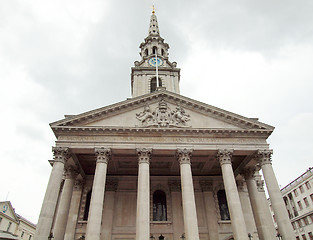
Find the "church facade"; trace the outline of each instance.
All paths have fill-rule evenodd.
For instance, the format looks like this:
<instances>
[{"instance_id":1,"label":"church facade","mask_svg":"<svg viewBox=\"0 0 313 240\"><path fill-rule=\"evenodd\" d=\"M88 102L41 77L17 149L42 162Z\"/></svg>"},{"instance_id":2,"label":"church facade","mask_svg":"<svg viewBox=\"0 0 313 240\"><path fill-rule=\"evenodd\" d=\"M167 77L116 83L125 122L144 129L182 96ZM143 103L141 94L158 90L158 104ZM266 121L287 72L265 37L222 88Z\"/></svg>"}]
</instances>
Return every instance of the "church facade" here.
<instances>
[{"instance_id":1,"label":"church facade","mask_svg":"<svg viewBox=\"0 0 313 240\"><path fill-rule=\"evenodd\" d=\"M259 170L262 169L277 221L279 234L285 240L295 238L271 163L272 152L267 141L274 128L255 119L241 116L183 96L179 93L180 71L175 62L171 62L168 57L169 46L160 35L156 16L153 11L150 21L149 34L140 45L141 53L141 60L135 62L131 70L132 98L118 103L77 115L67 116L61 120L50 124L57 140L53 150L54 158L51 162L52 169L38 222L35 236L36 240L51 239L124 240L128 239L145 240L196 240L259 239L268 240L276 239L277 235L268 206Z\"/></svg>"}]
</instances>

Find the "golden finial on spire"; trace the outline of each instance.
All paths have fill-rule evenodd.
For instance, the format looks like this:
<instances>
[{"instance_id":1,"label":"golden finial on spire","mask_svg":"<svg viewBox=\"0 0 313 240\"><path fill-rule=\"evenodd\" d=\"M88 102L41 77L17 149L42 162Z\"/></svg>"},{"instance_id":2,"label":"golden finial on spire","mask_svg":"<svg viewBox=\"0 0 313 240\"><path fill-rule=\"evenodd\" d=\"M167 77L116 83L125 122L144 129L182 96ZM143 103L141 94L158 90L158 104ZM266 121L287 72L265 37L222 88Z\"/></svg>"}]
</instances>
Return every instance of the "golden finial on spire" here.
<instances>
[{"instance_id":1,"label":"golden finial on spire","mask_svg":"<svg viewBox=\"0 0 313 240\"><path fill-rule=\"evenodd\" d=\"M152 6L152 10L153 8L152 13L153 14L155 14L155 8L153 4Z\"/></svg>"}]
</instances>

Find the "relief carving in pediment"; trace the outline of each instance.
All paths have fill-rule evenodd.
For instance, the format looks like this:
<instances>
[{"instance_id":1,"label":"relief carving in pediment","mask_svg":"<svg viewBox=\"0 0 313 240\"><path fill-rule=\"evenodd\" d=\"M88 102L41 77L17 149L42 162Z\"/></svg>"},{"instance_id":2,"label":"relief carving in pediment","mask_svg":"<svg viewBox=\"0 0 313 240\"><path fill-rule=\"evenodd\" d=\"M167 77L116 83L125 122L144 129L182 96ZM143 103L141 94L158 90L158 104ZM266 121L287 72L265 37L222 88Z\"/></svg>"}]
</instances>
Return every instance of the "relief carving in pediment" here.
<instances>
[{"instance_id":1,"label":"relief carving in pediment","mask_svg":"<svg viewBox=\"0 0 313 240\"><path fill-rule=\"evenodd\" d=\"M146 105L141 113L136 113L136 119L140 121L142 127L191 127L186 123L191 120L190 119L190 115L185 112L184 108L180 107L182 106L177 106L175 110L171 110L166 103L163 98L158 104L158 108L157 106L154 110L151 110L150 106Z\"/></svg>"}]
</instances>

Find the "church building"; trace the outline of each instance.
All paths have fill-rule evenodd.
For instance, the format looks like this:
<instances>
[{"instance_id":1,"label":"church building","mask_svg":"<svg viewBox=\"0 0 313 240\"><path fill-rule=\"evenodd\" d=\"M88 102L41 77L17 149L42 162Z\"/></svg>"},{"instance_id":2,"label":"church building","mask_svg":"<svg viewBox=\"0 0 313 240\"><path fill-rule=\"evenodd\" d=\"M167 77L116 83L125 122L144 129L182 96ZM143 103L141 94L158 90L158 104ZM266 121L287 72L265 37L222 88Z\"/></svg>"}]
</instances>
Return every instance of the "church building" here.
<instances>
[{"instance_id":1,"label":"church building","mask_svg":"<svg viewBox=\"0 0 313 240\"><path fill-rule=\"evenodd\" d=\"M99 240L246 240L252 239L271 240L278 239L281 235L284 240L295 239L293 231L271 163L272 150L266 140L275 128L252 118L245 117L180 95L180 70L175 62L171 62L168 56L169 46L160 35L157 19L154 10L151 16L148 35L140 45L141 61L136 61L131 69L131 85L132 97L124 101L76 115L68 115L63 119L50 124L57 140L53 149L54 159L50 161L52 169L37 226L35 240L72 240L76 239ZM259 172L261 168L271 201L278 227L278 233L275 229L265 194L262 180Z\"/></svg>"}]
</instances>

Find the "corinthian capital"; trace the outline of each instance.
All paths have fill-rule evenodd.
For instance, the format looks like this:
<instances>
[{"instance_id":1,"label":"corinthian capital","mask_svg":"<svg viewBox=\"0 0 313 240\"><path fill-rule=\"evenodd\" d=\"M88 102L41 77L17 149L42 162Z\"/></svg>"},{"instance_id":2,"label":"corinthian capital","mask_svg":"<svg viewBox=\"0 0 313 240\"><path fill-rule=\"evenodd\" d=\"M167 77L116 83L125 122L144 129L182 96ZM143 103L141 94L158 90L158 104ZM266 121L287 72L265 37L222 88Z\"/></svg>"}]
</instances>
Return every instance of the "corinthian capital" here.
<instances>
[{"instance_id":1,"label":"corinthian capital","mask_svg":"<svg viewBox=\"0 0 313 240\"><path fill-rule=\"evenodd\" d=\"M255 167L247 167L249 168L245 168L241 173L244 177L246 180L253 178L255 173L256 169Z\"/></svg>"},{"instance_id":2,"label":"corinthian capital","mask_svg":"<svg viewBox=\"0 0 313 240\"><path fill-rule=\"evenodd\" d=\"M95 152L97 163L105 163L107 164L111 157L111 149L102 147L100 148L95 148Z\"/></svg>"},{"instance_id":3,"label":"corinthian capital","mask_svg":"<svg viewBox=\"0 0 313 240\"><path fill-rule=\"evenodd\" d=\"M184 148L186 149L177 149L176 157L180 164L190 164L191 157L193 149L192 151L192 149L188 149Z\"/></svg>"},{"instance_id":4,"label":"corinthian capital","mask_svg":"<svg viewBox=\"0 0 313 240\"><path fill-rule=\"evenodd\" d=\"M220 165L227 164L231 164L233 150L231 149L219 149L217 155L217 159L219 160L220 164Z\"/></svg>"},{"instance_id":5,"label":"corinthian capital","mask_svg":"<svg viewBox=\"0 0 313 240\"><path fill-rule=\"evenodd\" d=\"M65 147L52 147L52 149L54 157L54 162L60 162L64 164L66 163L70 155L69 152L69 148Z\"/></svg>"},{"instance_id":6,"label":"corinthian capital","mask_svg":"<svg viewBox=\"0 0 313 240\"><path fill-rule=\"evenodd\" d=\"M149 149L143 148L141 149L136 149L138 157L138 160L139 164L142 163L147 163L149 164L151 159L152 149Z\"/></svg>"},{"instance_id":7,"label":"corinthian capital","mask_svg":"<svg viewBox=\"0 0 313 240\"><path fill-rule=\"evenodd\" d=\"M256 155L257 157L258 162L260 165L261 166L268 164L271 164L272 160L271 161L271 156L273 152L273 150L269 150L265 149L266 150L258 150Z\"/></svg>"},{"instance_id":8,"label":"corinthian capital","mask_svg":"<svg viewBox=\"0 0 313 240\"><path fill-rule=\"evenodd\" d=\"M78 169L76 167L72 166L68 166L65 168L65 172L64 174L66 179L75 179L76 177L79 173Z\"/></svg>"}]
</instances>

